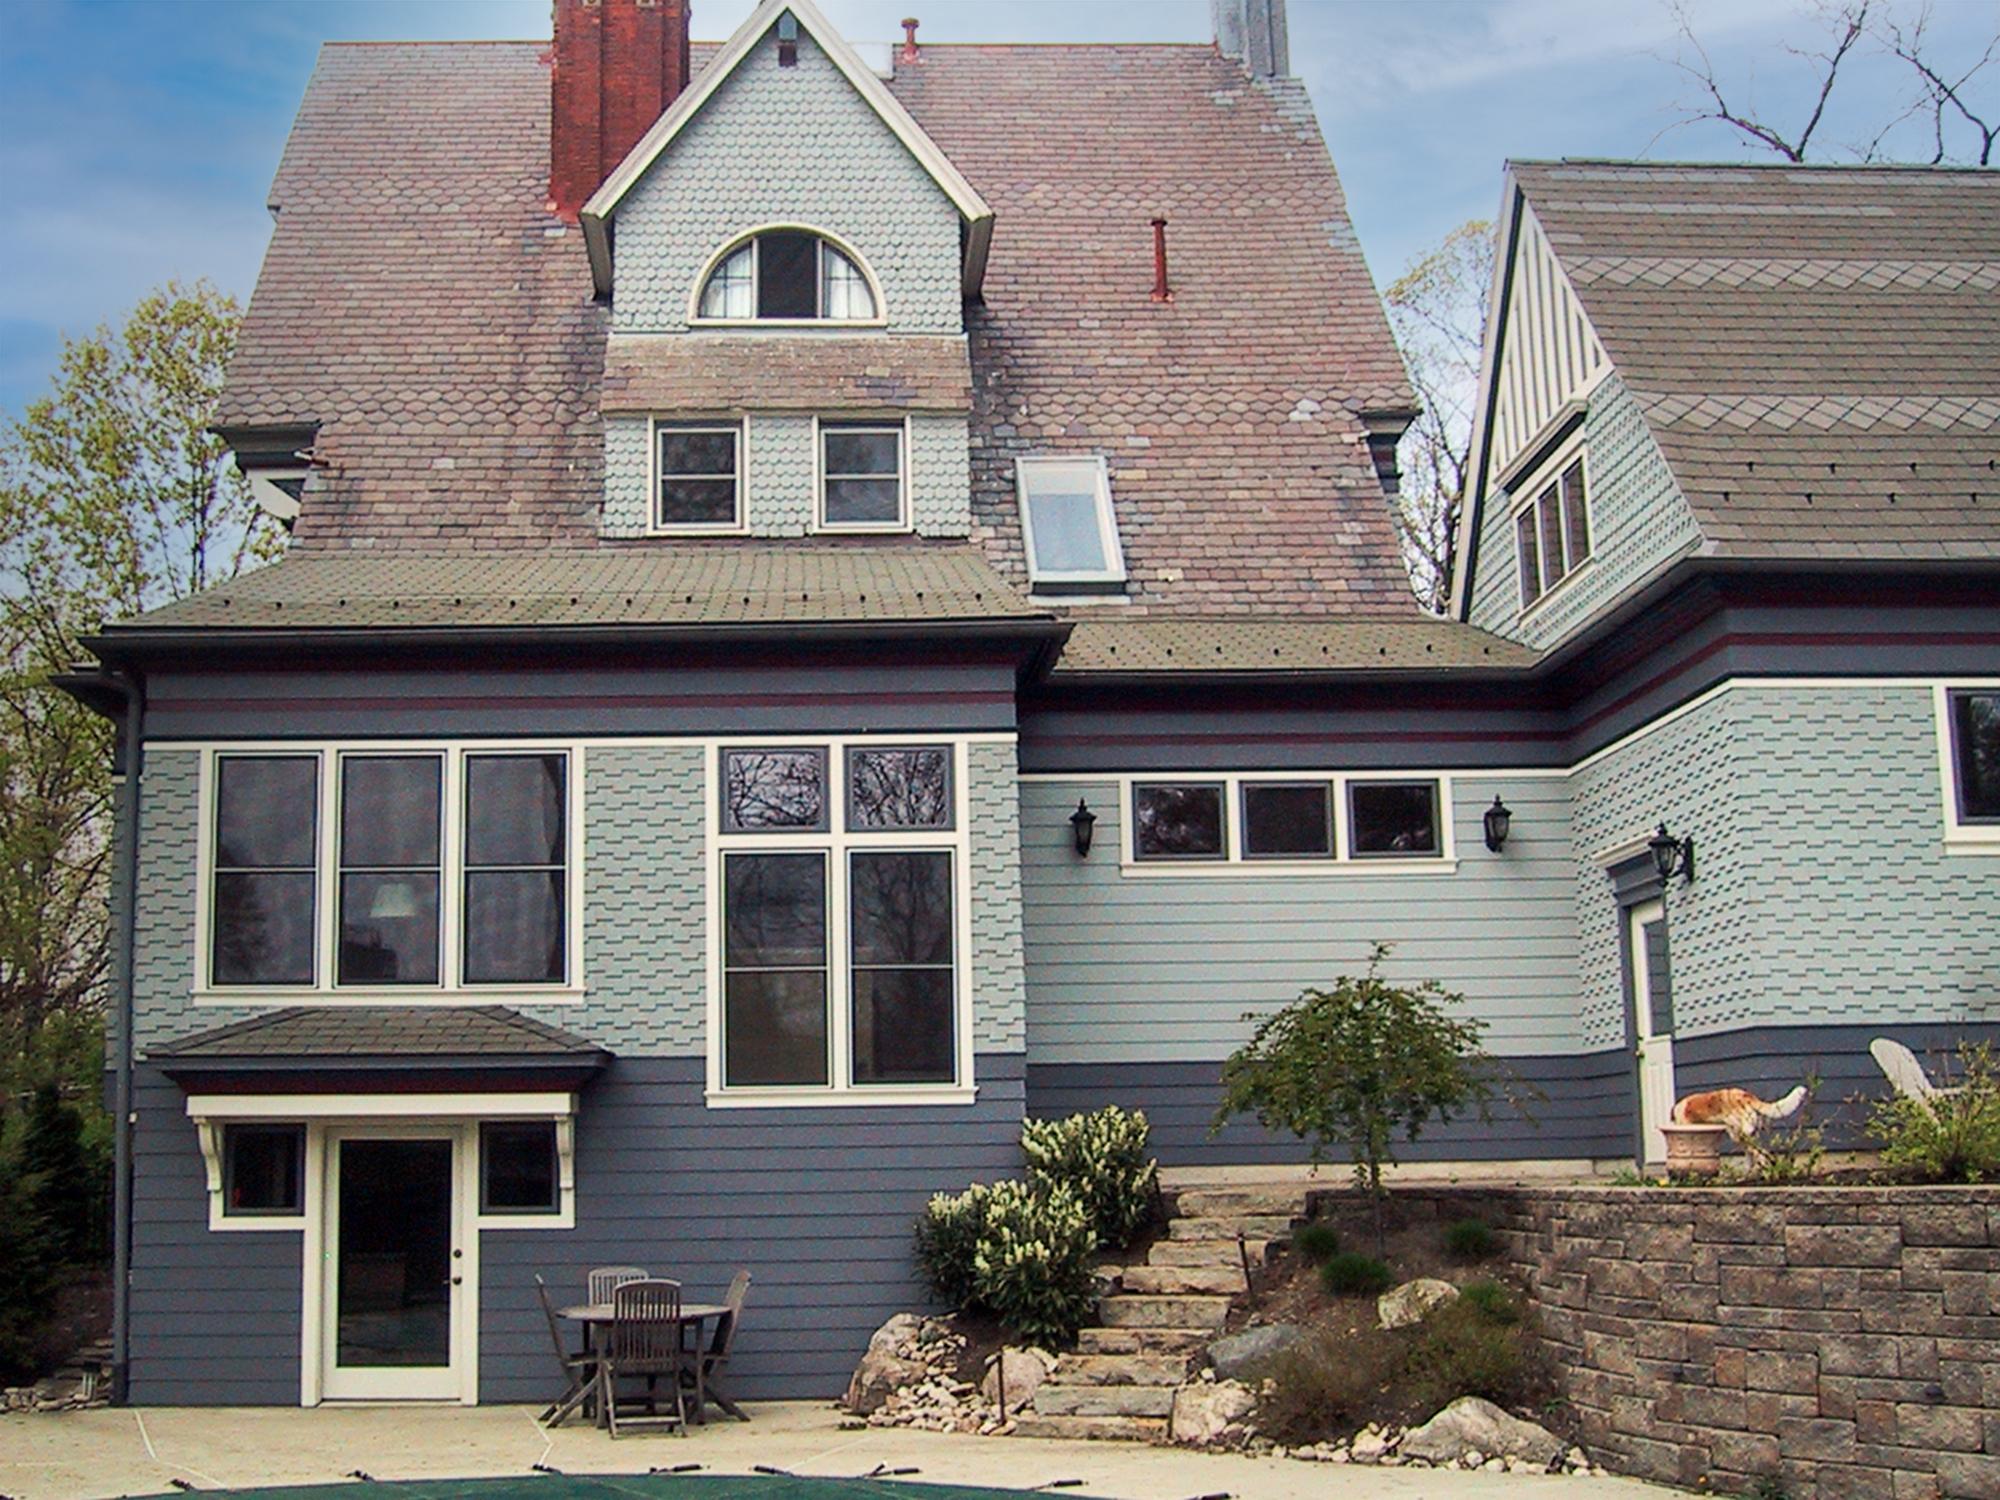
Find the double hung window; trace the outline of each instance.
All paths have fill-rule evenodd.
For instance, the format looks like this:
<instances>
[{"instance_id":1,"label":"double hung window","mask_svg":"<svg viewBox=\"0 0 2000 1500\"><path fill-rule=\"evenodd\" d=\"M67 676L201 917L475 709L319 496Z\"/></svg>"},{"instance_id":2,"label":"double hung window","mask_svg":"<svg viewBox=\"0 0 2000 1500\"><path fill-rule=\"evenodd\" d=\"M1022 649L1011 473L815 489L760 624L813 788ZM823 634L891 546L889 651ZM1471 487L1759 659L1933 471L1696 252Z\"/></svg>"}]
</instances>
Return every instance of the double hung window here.
<instances>
[{"instance_id":1,"label":"double hung window","mask_svg":"<svg viewBox=\"0 0 2000 1500\"><path fill-rule=\"evenodd\" d=\"M955 747L948 744L896 745L842 744L721 747L716 753L715 1002L712 1083L720 1095L928 1092L968 1086L963 911L966 852Z\"/></svg>"},{"instance_id":2,"label":"double hung window","mask_svg":"<svg viewBox=\"0 0 2000 1500\"><path fill-rule=\"evenodd\" d=\"M569 988L576 968L569 751L423 748L273 754L216 752L212 759L206 882L207 922L198 987L217 990L416 991L491 986Z\"/></svg>"},{"instance_id":3,"label":"double hung window","mask_svg":"<svg viewBox=\"0 0 2000 1500\"><path fill-rule=\"evenodd\" d=\"M1438 867L1448 858L1446 781L1438 777L1328 776L1256 776L1230 775L1180 781L1135 779L1129 790L1129 860L1144 865L1251 863L1339 864L1371 860L1422 861Z\"/></svg>"},{"instance_id":4,"label":"double hung window","mask_svg":"<svg viewBox=\"0 0 2000 1500\"><path fill-rule=\"evenodd\" d=\"M1514 516L1522 605L1526 610L1588 559L1591 547L1583 456L1578 454Z\"/></svg>"},{"instance_id":5,"label":"double hung window","mask_svg":"<svg viewBox=\"0 0 2000 1500\"><path fill-rule=\"evenodd\" d=\"M661 423L654 424L655 464L654 525L660 531L706 531L739 529L743 520L742 426L734 423Z\"/></svg>"},{"instance_id":6,"label":"double hung window","mask_svg":"<svg viewBox=\"0 0 2000 1500\"><path fill-rule=\"evenodd\" d=\"M906 527L904 427L900 422L823 422L819 424L820 524L826 530L891 530Z\"/></svg>"}]
</instances>

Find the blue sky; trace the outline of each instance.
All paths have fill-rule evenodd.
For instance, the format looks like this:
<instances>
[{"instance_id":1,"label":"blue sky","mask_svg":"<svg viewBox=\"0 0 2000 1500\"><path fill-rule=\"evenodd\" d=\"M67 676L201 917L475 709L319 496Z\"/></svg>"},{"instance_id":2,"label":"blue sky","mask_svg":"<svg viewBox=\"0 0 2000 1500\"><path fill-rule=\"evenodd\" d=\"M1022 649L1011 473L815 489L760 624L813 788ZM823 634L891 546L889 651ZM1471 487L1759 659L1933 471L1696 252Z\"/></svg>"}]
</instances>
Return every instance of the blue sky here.
<instances>
[{"instance_id":1,"label":"blue sky","mask_svg":"<svg viewBox=\"0 0 2000 1500\"><path fill-rule=\"evenodd\" d=\"M8 206L0 225L0 410L13 413L47 385L61 337L116 319L153 285L203 276L247 298L270 230L263 198L322 40L547 36L548 0L0 0L0 186ZM1580 155L1729 160L1750 155L1721 127L1687 128L1657 139L1689 92L1670 65L1674 23L1660 0L1290 0L1293 68L1310 86L1372 268L1383 284L1456 223L1493 212L1504 157ZM834 24L853 40L896 38L901 16L916 11L926 40L1207 40L1208 0L821 0ZM1720 72L1773 118L1799 118L1808 71L1782 47L1817 40L1797 0L1694 0L1693 11ZM1905 98L1905 76L1883 60L1869 60L1835 99L1827 144L1860 141ZM2000 0L1939 0L1933 26L1946 53L1975 55L2000 22ZM726 37L754 0L693 0L697 37ZM2000 111L2000 67L1983 79L1985 100Z\"/></svg>"}]
</instances>

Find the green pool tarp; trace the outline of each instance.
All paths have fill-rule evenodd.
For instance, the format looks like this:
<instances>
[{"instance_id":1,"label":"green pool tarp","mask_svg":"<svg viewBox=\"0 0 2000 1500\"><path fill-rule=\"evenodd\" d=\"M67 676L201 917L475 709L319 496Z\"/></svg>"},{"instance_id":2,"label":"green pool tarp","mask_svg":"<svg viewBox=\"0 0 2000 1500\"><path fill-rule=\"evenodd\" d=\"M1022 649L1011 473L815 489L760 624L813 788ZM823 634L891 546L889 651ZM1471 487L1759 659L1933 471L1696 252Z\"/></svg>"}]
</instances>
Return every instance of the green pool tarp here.
<instances>
[{"instance_id":1,"label":"green pool tarp","mask_svg":"<svg viewBox=\"0 0 2000 1500\"><path fill-rule=\"evenodd\" d=\"M539 1474L514 1478L482 1478L376 1482L354 1481L339 1484L196 1492L237 1496L250 1500L883 1500L1005 1500L1042 1491L927 1484L908 1477L870 1476L836 1478L783 1475L573 1475ZM143 1500L185 1500L185 1494L174 1493Z\"/></svg>"}]
</instances>

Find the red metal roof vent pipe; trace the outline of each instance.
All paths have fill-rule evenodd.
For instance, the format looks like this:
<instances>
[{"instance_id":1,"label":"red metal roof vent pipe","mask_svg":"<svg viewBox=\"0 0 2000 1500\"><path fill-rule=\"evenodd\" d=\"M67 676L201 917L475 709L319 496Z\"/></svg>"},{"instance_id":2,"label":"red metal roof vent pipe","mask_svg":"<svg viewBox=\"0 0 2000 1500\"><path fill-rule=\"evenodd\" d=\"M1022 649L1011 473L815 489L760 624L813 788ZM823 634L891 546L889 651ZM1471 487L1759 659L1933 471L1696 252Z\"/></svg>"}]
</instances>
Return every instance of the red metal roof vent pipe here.
<instances>
[{"instance_id":1,"label":"red metal roof vent pipe","mask_svg":"<svg viewBox=\"0 0 2000 1500\"><path fill-rule=\"evenodd\" d=\"M1173 294L1169 283L1166 238L1167 218L1156 217L1151 220L1153 235L1154 266L1155 276L1151 297L1154 302L1167 303L1173 301Z\"/></svg>"},{"instance_id":2,"label":"red metal roof vent pipe","mask_svg":"<svg viewBox=\"0 0 2000 1500\"><path fill-rule=\"evenodd\" d=\"M920 56L917 40L917 31L920 24L918 18L910 17L902 20L901 24L905 32L905 37L900 56L900 62L907 64L918 62Z\"/></svg>"},{"instance_id":3,"label":"red metal roof vent pipe","mask_svg":"<svg viewBox=\"0 0 2000 1500\"><path fill-rule=\"evenodd\" d=\"M685 88L690 78L689 0L553 0L554 39L547 58L551 65L549 211L573 223L585 202Z\"/></svg>"}]
</instances>

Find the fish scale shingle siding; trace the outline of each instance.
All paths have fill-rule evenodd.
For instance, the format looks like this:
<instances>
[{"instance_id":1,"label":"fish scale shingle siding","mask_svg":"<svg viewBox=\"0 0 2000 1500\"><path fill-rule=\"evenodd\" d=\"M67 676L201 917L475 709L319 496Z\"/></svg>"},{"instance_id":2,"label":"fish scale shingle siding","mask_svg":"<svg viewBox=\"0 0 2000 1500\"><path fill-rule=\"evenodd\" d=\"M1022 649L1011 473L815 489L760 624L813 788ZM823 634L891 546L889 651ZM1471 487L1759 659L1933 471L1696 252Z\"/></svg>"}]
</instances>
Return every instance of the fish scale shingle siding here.
<instances>
[{"instance_id":1,"label":"fish scale shingle siding","mask_svg":"<svg viewBox=\"0 0 2000 1500\"><path fill-rule=\"evenodd\" d=\"M696 280L715 252L747 230L772 223L801 223L839 236L863 255L882 287L890 331L952 334L962 332L959 219L955 206L810 37L800 38L796 68L778 66L775 38L764 38L618 208L612 321L615 332L677 332L687 329L689 302Z\"/></svg>"}]
</instances>

